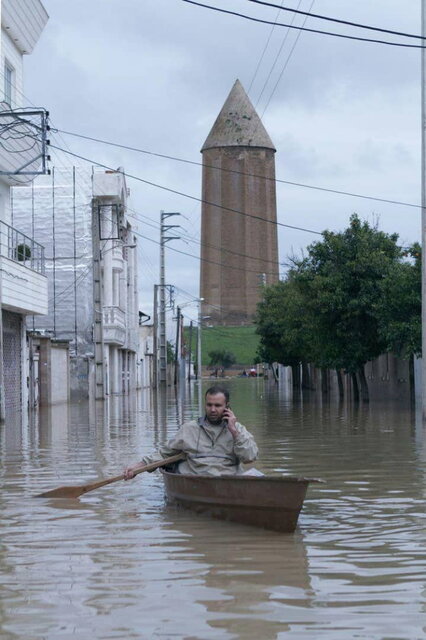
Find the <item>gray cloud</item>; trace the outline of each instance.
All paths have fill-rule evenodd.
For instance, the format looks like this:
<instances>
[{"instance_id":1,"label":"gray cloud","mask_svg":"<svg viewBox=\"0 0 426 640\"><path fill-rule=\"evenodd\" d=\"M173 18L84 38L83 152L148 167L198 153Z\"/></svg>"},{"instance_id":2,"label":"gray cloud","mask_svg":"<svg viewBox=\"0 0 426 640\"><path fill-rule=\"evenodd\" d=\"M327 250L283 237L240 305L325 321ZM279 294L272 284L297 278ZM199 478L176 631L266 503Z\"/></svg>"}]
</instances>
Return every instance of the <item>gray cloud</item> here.
<instances>
[{"instance_id":1,"label":"gray cloud","mask_svg":"<svg viewBox=\"0 0 426 640\"><path fill-rule=\"evenodd\" d=\"M199 151L236 77L248 88L271 28L192 7L178 0L123 0L119 3L105 0L43 0L51 19L33 54L26 59L26 94L33 103L49 108L54 126L200 162ZM264 116L264 122L277 148L277 174L278 178L417 203L420 198L420 53L376 45L349 42L317 35L302 34ZM343 228L353 210L370 220L374 211L380 214L381 229L402 234L407 242L420 238L420 211L299 188L278 185L278 208L280 222L314 229ZM199 198L201 190L200 168L66 137L66 143L71 150L111 166L123 166L130 173ZM346 19L419 33L421 27L418 7L395 0L362 1L344 5L336 0L316 2L313 10ZM158 225L160 210L180 210L189 220L182 221L198 239L200 203L129 179L132 208ZM167 251L168 279L195 296L198 292L198 261ZM151 305L153 283L158 276L158 245L141 240L141 288L143 309ZM250 96L256 102L285 32L276 28ZM281 259L294 250L299 252L316 237L299 231L279 229ZM261 114L288 56L294 34L289 39L257 109ZM212 1L252 15L275 17L276 13L240 0ZM139 220L139 232L158 241L158 232ZM175 247L198 256L200 245L175 242ZM73 163L72 158L61 154L61 163ZM310 0L304 0L301 8L308 9Z\"/></svg>"}]
</instances>

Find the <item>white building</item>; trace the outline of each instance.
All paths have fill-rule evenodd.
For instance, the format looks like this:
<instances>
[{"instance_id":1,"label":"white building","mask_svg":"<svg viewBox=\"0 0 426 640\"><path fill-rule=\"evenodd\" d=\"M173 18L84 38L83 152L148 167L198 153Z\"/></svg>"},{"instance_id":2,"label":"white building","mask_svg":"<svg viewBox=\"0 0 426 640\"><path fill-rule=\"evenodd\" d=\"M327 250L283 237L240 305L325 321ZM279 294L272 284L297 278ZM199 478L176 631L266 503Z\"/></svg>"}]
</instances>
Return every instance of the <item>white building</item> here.
<instances>
[{"instance_id":1,"label":"white building","mask_svg":"<svg viewBox=\"0 0 426 640\"><path fill-rule=\"evenodd\" d=\"M50 175L38 177L30 188L13 188L12 215L17 224L24 225L28 207L32 212L36 239L45 246L49 296L48 316L30 318L26 325L33 335L48 335L55 341L69 342L71 393L101 399L113 394L126 393L136 388L136 356L138 345L138 329L137 242L126 212L128 194L123 170L110 171L71 167L67 169L53 168Z\"/></svg>"},{"instance_id":2,"label":"white building","mask_svg":"<svg viewBox=\"0 0 426 640\"><path fill-rule=\"evenodd\" d=\"M24 235L23 230L13 225L10 206L10 190L12 185L30 182L44 163L41 140L34 141L35 130L30 121L39 115L28 114L27 125L10 111L21 109L23 101L23 56L32 52L48 20L48 16L40 0L0 0L1 27L0 44L0 352L0 419L4 419L6 414L27 406L28 394L27 382L28 366L25 325L24 318L29 314L43 314L47 312L47 281L44 271L43 247L34 240L31 229ZM29 208L24 214L28 221L32 215Z\"/></svg>"},{"instance_id":3,"label":"white building","mask_svg":"<svg viewBox=\"0 0 426 640\"><path fill-rule=\"evenodd\" d=\"M94 330L95 354L95 398L101 398L107 395L125 393L136 389L137 383L136 367L139 338L138 328L139 324L137 269L137 242L130 223L126 215L127 189L123 173L120 169L115 172L107 171L95 171L93 175L93 218L94 264L94 309L95 313ZM97 273L100 277L100 288L96 284ZM96 353L104 355L99 361Z\"/></svg>"},{"instance_id":4,"label":"white building","mask_svg":"<svg viewBox=\"0 0 426 640\"><path fill-rule=\"evenodd\" d=\"M137 372L137 384L138 388L149 388L157 385L154 379L154 326L151 324L141 324L139 327L139 346Z\"/></svg>"}]
</instances>

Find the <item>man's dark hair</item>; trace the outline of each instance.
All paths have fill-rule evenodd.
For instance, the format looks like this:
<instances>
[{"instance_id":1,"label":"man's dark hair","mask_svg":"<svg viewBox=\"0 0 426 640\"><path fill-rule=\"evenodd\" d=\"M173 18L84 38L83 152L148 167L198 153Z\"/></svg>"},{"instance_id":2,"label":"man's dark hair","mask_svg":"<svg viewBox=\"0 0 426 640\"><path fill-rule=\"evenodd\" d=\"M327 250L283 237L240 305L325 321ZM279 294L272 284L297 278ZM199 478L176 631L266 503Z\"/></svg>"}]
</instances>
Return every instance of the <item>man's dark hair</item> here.
<instances>
[{"instance_id":1,"label":"man's dark hair","mask_svg":"<svg viewBox=\"0 0 426 640\"><path fill-rule=\"evenodd\" d=\"M205 397L207 397L207 395L211 395L222 394L225 396L226 403L230 402L229 401L230 395L228 389L222 386L216 385L218 386L213 386L206 390Z\"/></svg>"}]
</instances>

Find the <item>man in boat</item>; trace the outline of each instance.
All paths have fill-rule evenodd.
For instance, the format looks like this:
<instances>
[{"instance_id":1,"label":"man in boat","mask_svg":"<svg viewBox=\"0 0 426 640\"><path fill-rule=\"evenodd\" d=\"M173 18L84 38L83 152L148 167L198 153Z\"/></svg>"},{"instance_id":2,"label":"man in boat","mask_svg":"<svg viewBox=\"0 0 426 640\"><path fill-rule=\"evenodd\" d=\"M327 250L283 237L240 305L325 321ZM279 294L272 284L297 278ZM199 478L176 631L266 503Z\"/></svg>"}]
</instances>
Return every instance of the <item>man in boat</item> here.
<instances>
[{"instance_id":1,"label":"man in boat","mask_svg":"<svg viewBox=\"0 0 426 640\"><path fill-rule=\"evenodd\" d=\"M184 423L166 445L161 446L157 456L145 456L140 463L125 470L125 479L133 478L137 469L144 465L159 459L175 455L182 452L186 454L186 459L178 463L177 472L184 474L222 476L223 475L234 475L243 473L242 463L251 463L258 457L258 448L253 437L245 427L237 421L236 417L229 405L229 393L226 388L219 386L213 386L208 389L205 396L205 413L204 417Z\"/></svg>"}]
</instances>

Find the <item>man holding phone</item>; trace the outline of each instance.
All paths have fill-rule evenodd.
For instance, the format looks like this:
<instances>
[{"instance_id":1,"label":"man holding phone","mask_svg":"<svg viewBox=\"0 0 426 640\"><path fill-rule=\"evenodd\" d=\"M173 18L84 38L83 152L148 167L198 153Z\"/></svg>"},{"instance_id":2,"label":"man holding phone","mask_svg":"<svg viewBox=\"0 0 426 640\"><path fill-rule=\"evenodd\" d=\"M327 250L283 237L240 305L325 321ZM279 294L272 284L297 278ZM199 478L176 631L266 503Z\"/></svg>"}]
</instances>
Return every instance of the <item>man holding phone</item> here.
<instances>
[{"instance_id":1,"label":"man holding phone","mask_svg":"<svg viewBox=\"0 0 426 640\"><path fill-rule=\"evenodd\" d=\"M140 463L125 470L125 479L134 478L134 472L142 465L183 452L188 457L184 460L178 463L177 473L200 475L234 475L243 473L242 463L252 462L257 458L258 449L253 437L244 426L239 423L229 404L229 393L226 388L219 386L213 386L208 389L205 395L205 416L201 418L184 423L167 443L161 447L157 456L145 456Z\"/></svg>"}]
</instances>

